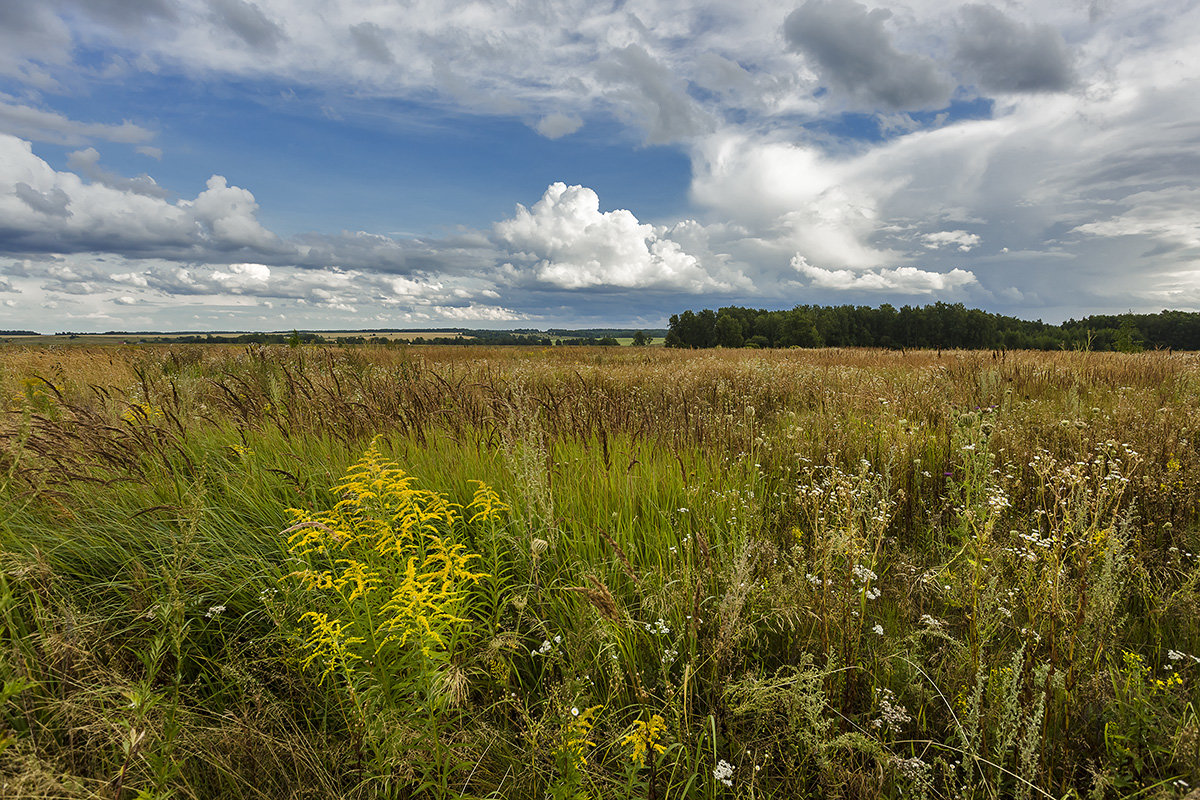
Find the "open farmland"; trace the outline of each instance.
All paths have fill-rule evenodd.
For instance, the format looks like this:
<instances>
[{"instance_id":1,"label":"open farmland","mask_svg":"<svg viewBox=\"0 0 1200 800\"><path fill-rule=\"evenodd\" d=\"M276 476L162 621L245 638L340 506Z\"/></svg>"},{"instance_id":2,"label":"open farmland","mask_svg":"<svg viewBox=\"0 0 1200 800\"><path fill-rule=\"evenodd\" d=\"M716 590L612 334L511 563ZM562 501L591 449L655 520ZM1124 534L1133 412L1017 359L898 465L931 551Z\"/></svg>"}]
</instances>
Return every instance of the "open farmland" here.
<instances>
[{"instance_id":1,"label":"open farmland","mask_svg":"<svg viewBox=\"0 0 1200 800\"><path fill-rule=\"evenodd\" d=\"M875 350L681 351L656 348L352 348L183 345L54 349L0 348L0 796L19 797L873 798L1183 797L1200 783L1200 534L1200 357L1190 354L895 352Z\"/></svg>"}]
</instances>

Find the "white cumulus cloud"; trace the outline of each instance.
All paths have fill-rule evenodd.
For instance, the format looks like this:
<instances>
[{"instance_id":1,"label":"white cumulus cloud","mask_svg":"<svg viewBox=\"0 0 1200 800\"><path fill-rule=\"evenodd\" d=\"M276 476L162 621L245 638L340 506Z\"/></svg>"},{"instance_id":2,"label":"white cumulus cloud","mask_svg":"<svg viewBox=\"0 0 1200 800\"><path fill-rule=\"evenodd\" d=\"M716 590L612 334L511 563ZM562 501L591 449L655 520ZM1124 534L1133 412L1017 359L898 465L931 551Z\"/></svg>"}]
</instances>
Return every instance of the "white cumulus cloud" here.
<instances>
[{"instance_id":1,"label":"white cumulus cloud","mask_svg":"<svg viewBox=\"0 0 1200 800\"><path fill-rule=\"evenodd\" d=\"M92 148L72 155L75 165L92 171L97 180L88 184L77 173L57 171L33 153L29 142L0 133L0 216L6 221L0 239L0 250L11 252L116 252L126 254L172 251L181 255L209 251L231 251L246 248L268 251L280 248L279 239L256 220L257 204L248 190L228 185L225 178L216 174L207 181L207 188L194 199L171 203L162 197L151 178L123 179L97 167L98 155Z\"/></svg>"},{"instance_id":2,"label":"white cumulus cloud","mask_svg":"<svg viewBox=\"0 0 1200 800\"><path fill-rule=\"evenodd\" d=\"M530 208L518 204L514 217L494 225L496 239L512 253L512 269L520 274L529 273L539 281L564 289L579 289L589 287L650 288L675 289L694 292L709 289L732 289L735 284L747 284L742 276L710 275L696 257L684 251L678 243L667 237L667 230L639 222L632 212L622 209L601 213L597 193L586 187L558 182L549 186L541 199Z\"/></svg>"},{"instance_id":3,"label":"white cumulus cloud","mask_svg":"<svg viewBox=\"0 0 1200 800\"><path fill-rule=\"evenodd\" d=\"M933 249L938 249L946 247L953 247L962 252L968 252L980 243L980 237L963 230L954 230L950 231L941 231L923 234L920 238L926 248Z\"/></svg>"},{"instance_id":4,"label":"white cumulus cloud","mask_svg":"<svg viewBox=\"0 0 1200 800\"><path fill-rule=\"evenodd\" d=\"M884 268L861 272L848 269L825 269L808 264L804 257L797 255L792 260L792 267L815 287L828 290L876 292L919 295L930 295L964 289L977 284L977 279L972 272L957 268L945 273L934 272L911 267Z\"/></svg>"},{"instance_id":5,"label":"white cumulus cloud","mask_svg":"<svg viewBox=\"0 0 1200 800\"><path fill-rule=\"evenodd\" d=\"M557 139L576 132L583 126L583 121L576 115L555 112L545 116L539 120L535 127L538 133L550 139Z\"/></svg>"}]
</instances>

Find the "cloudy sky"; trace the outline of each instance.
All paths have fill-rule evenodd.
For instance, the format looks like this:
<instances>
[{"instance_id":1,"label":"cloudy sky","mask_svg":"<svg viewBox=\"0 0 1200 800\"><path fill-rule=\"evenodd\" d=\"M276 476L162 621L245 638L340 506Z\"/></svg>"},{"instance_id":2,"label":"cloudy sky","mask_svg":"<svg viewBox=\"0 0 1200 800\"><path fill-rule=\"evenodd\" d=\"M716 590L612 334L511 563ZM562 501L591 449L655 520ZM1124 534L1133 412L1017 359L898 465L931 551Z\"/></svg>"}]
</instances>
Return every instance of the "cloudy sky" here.
<instances>
[{"instance_id":1,"label":"cloudy sky","mask_svg":"<svg viewBox=\"0 0 1200 800\"><path fill-rule=\"evenodd\" d=\"M1005 0L998 2L811 0L489 0L0 0L0 327L82 331L420 327L658 326L678 310L736 304L783 309L799 303L922 304L943 300L1052 322L1093 312L1200 308L1200 0Z\"/></svg>"}]
</instances>

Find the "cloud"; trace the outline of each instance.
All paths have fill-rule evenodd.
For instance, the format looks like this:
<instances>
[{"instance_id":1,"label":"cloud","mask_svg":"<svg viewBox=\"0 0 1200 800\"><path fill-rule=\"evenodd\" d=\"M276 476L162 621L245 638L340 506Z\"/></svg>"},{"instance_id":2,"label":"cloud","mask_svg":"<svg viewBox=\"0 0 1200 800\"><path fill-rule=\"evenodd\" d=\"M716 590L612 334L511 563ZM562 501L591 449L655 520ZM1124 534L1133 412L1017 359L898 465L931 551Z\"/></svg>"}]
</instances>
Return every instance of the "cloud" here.
<instances>
[{"instance_id":1,"label":"cloud","mask_svg":"<svg viewBox=\"0 0 1200 800\"><path fill-rule=\"evenodd\" d=\"M180 257L245 249L268 251L280 249L279 239L256 220L257 204L249 190L229 186L223 177L214 175L196 199L172 204L146 190L154 182L133 180L134 186L124 185L109 173L96 172L101 178L115 178L105 182L84 183L74 172L57 172L33 153L30 143L0 133L0 226L0 253L59 252L173 253ZM98 169L94 151L84 151L74 160L81 166Z\"/></svg>"},{"instance_id":2,"label":"cloud","mask_svg":"<svg viewBox=\"0 0 1200 800\"><path fill-rule=\"evenodd\" d=\"M68 162L93 182L85 182L77 172L57 171L32 152L31 143L0 134L0 257L33 254L112 254L128 258L159 259L220 265L255 263L267 266L321 269L336 266L382 273L472 275L492 270L500 253L485 233L466 231L434 240L402 239L359 231L345 231L337 235L305 233L284 241L258 221L258 203L250 190L230 185L223 176L213 175L195 198L168 202L151 177L125 178L100 167L98 153L91 148L69 154Z\"/></svg>"},{"instance_id":3,"label":"cloud","mask_svg":"<svg viewBox=\"0 0 1200 800\"><path fill-rule=\"evenodd\" d=\"M616 86L606 94L611 101L615 100L616 112L644 128L648 143L661 144L689 138L712 127L712 121L687 93L686 83L639 44L630 44L613 52L613 57L601 74Z\"/></svg>"},{"instance_id":4,"label":"cloud","mask_svg":"<svg viewBox=\"0 0 1200 800\"><path fill-rule=\"evenodd\" d=\"M579 289L591 287L635 288L666 288L695 292L711 289L732 289L735 283L746 283L740 276L714 276L709 274L694 256L686 252L662 230L641 222L628 210L600 211L598 195L584 186L568 186L560 182L549 186L541 199L529 209L519 203L514 217L494 225L496 240L508 249L516 266L508 265L515 273L563 289Z\"/></svg>"},{"instance_id":5,"label":"cloud","mask_svg":"<svg viewBox=\"0 0 1200 800\"><path fill-rule=\"evenodd\" d=\"M957 268L945 273L933 272L911 267L885 268L874 271L858 272L851 270L831 270L809 265L804 257L798 255L792 259L792 267L810 282L812 286L826 290L921 295L932 295L960 290L977 284L977 279L972 272Z\"/></svg>"},{"instance_id":6,"label":"cloud","mask_svg":"<svg viewBox=\"0 0 1200 800\"><path fill-rule=\"evenodd\" d=\"M578 116L555 112L540 119L535 126L537 132L549 139L557 139L576 132L582 127L583 123Z\"/></svg>"},{"instance_id":7,"label":"cloud","mask_svg":"<svg viewBox=\"0 0 1200 800\"><path fill-rule=\"evenodd\" d=\"M890 109L941 108L948 103L953 85L930 58L919 54L902 52L895 47L884 23L892 17L892 11L880 8L872 10L853 0L809 0L790 14L784 22L784 36L790 46L812 58L825 82L853 99L871 106L878 104Z\"/></svg>"},{"instance_id":8,"label":"cloud","mask_svg":"<svg viewBox=\"0 0 1200 800\"><path fill-rule=\"evenodd\" d=\"M245 44L262 51L273 52L285 38L284 32L279 24L266 16L260 7L244 0L208 0L211 15L215 21L242 40Z\"/></svg>"},{"instance_id":9,"label":"cloud","mask_svg":"<svg viewBox=\"0 0 1200 800\"><path fill-rule=\"evenodd\" d=\"M32 210L49 217L56 217L65 218L71 216L71 212L66 208L71 198L61 189L55 186L45 192L35 189L25 182L16 182L13 186L15 196L27 205Z\"/></svg>"},{"instance_id":10,"label":"cloud","mask_svg":"<svg viewBox=\"0 0 1200 800\"><path fill-rule=\"evenodd\" d=\"M153 132L127 120L118 125L79 122L56 112L36 108L16 102L9 96L0 94L0 131L26 139L64 145L78 145L97 139L120 143L133 144L147 142L155 136Z\"/></svg>"},{"instance_id":11,"label":"cloud","mask_svg":"<svg viewBox=\"0 0 1200 800\"><path fill-rule=\"evenodd\" d=\"M95 148L89 147L83 150L71 152L68 156L68 167L95 182L116 190L160 198L166 197L167 192L145 173L132 178L126 178L99 166L100 155Z\"/></svg>"},{"instance_id":12,"label":"cloud","mask_svg":"<svg viewBox=\"0 0 1200 800\"><path fill-rule=\"evenodd\" d=\"M225 290L235 293L242 293L262 287L269 283L271 275L271 270L268 266L260 264L239 263L230 265L227 271L214 271L211 278Z\"/></svg>"},{"instance_id":13,"label":"cloud","mask_svg":"<svg viewBox=\"0 0 1200 800\"><path fill-rule=\"evenodd\" d=\"M1175 253L1185 258L1200 259L1200 221L1195 212L1200 202L1200 189L1172 186L1153 190L1133 193L1120 200L1121 211L1106 218L1076 226L1071 232L1100 238L1148 237L1156 243L1153 251L1157 254Z\"/></svg>"},{"instance_id":14,"label":"cloud","mask_svg":"<svg viewBox=\"0 0 1200 800\"><path fill-rule=\"evenodd\" d=\"M0 2L0 74L6 74L41 83L52 82L37 65L53 65L68 62L72 35L66 23L56 15L49 3L21 2Z\"/></svg>"},{"instance_id":15,"label":"cloud","mask_svg":"<svg viewBox=\"0 0 1200 800\"><path fill-rule=\"evenodd\" d=\"M94 306L98 303L133 305L169 313L171 309L225 305L245 309L249 303L300 307L320 312L357 311L375 320L382 315L420 314L430 319L518 319L524 314L491 302L501 297L480 280L397 276L334 267L312 268L271 266L251 262L235 263L224 266L195 266L154 259L96 258L89 254L50 257L0 265L0 273L20 277L26 287L36 294L29 304L48 298Z\"/></svg>"},{"instance_id":16,"label":"cloud","mask_svg":"<svg viewBox=\"0 0 1200 800\"><path fill-rule=\"evenodd\" d=\"M822 154L816 147L759 139L743 133L722 133L706 139L693 155L692 198L706 210L708 217L733 223L743 231L742 240L759 252L751 257L785 264L791 253L800 251L817 261L831 266L864 269L897 261L899 252L891 248L877 246L870 240L880 224L878 202L881 188L859 159L835 159ZM894 180L889 176L880 182L887 186Z\"/></svg>"},{"instance_id":17,"label":"cloud","mask_svg":"<svg viewBox=\"0 0 1200 800\"><path fill-rule=\"evenodd\" d=\"M979 87L988 91L1013 92L1065 91L1072 86L1074 79L1071 57L1060 33L1049 25L1026 25L1010 18L998 9L985 5L968 5L959 10L964 23L957 42L956 59L975 78Z\"/></svg>"},{"instance_id":18,"label":"cloud","mask_svg":"<svg viewBox=\"0 0 1200 800\"><path fill-rule=\"evenodd\" d=\"M935 249L947 247L954 247L961 252L968 252L980 243L980 237L963 230L954 230L952 231L940 231L921 235L920 238L926 248Z\"/></svg>"},{"instance_id":19,"label":"cloud","mask_svg":"<svg viewBox=\"0 0 1200 800\"><path fill-rule=\"evenodd\" d=\"M1195 46L1200 29L1200 6L1112 2L1080 3L1008 3L951 10L932 0L797 0L785 9L766 0L704 2L395 4L266 0L49 0L0 5L0 67L13 95L0 95L0 130L77 150L69 162L50 165L0 138L0 256L64 256L71 267L37 279L56 286L63 309L113 281L84 262L109 260L188 270L177 290L209 303L252 301L278 291L309 309L468 308L470 301L523 314L661 316L669 291L789 302L798 273L788 265L797 252L822 269L807 285L920 285L916 277L971 270L982 296L1013 304L1080 303L1187 285L1199 263L1194 190L1200 177ZM566 195L524 209L490 229L414 240L355 230L276 237L258 218L279 219L288 209L257 209L268 186L235 187L217 176L205 187L172 186L171 202L148 176L126 177L104 169L96 149L117 164L103 142L116 142L158 158L147 122L82 123L51 109L118 67L134 83L140 70L268 95L292 85L352 125L356 111L400 115L419 104L469 128L490 113L525 122L546 137L569 136L588 120L588 131L562 148L585 153L604 130L607 146L664 144L692 159L690 194L657 201L677 216L648 218L632 195L629 211L600 213L599 200L574 211ZM185 297L151 287L140 267L115 270L141 275L148 285L118 287L145 309L147 297ZM515 183L496 187L492 202L521 200ZM233 267L259 264L271 273L259 284ZM320 185L297 173L292 184L318 198ZM438 191L439 175L425 185L397 187L400 192ZM167 167L176 175L185 149L173 147ZM398 293L394 280L415 282L410 294ZM202 173L231 174L222 161ZM604 114L628 125L615 133Z\"/></svg>"},{"instance_id":20,"label":"cloud","mask_svg":"<svg viewBox=\"0 0 1200 800\"><path fill-rule=\"evenodd\" d=\"M369 22L361 22L350 27L350 34L357 51L362 57L379 64L391 64L394 60L394 56L389 47L386 40L386 33L379 25Z\"/></svg>"},{"instance_id":21,"label":"cloud","mask_svg":"<svg viewBox=\"0 0 1200 800\"><path fill-rule=\"evenodd\" d=\"M200 193L193 202L180 202L180 206L190 211L192 217L200 226L207 239L218 247L229 248L243 247L268 250L278 246L278 238L259 224L255 215L259 207L252 193L245 189L229 186L224 176L214 175L208 179L205 191Z\"/></svg>"},{"instance_id":22,"label":"cloud","mask_svg":"<svg viewBox=\"0 0 1200 800\"><path fill-rule=\"evenodd\" d=\"M71 6L95 19L112 23L129 28L141 27L150 20L157 19L170 22L178 19L178 13L167 0L59 0L63 5Z\"/></svg>"}]
</instances>

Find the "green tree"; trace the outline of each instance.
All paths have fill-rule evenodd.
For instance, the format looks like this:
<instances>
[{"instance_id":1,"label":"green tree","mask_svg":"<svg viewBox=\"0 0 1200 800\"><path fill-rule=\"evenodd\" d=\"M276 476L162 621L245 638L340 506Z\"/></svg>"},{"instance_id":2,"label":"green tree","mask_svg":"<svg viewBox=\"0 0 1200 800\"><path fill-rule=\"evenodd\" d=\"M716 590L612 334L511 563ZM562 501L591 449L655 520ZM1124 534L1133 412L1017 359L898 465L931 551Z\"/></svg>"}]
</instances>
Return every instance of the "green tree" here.
<instances>
[{"instance_id":1,"label":"green tree","mask_svg":"<svg viewBox=\"0 0 1200 800\"><path fill-rule=\"evenodd\" d=\"M714 332L717 344L723 347L734 348L741 347L744 343L744 339L741 322L731 313L724 309L716 318Z\"/></svg>"}]
</instances>

